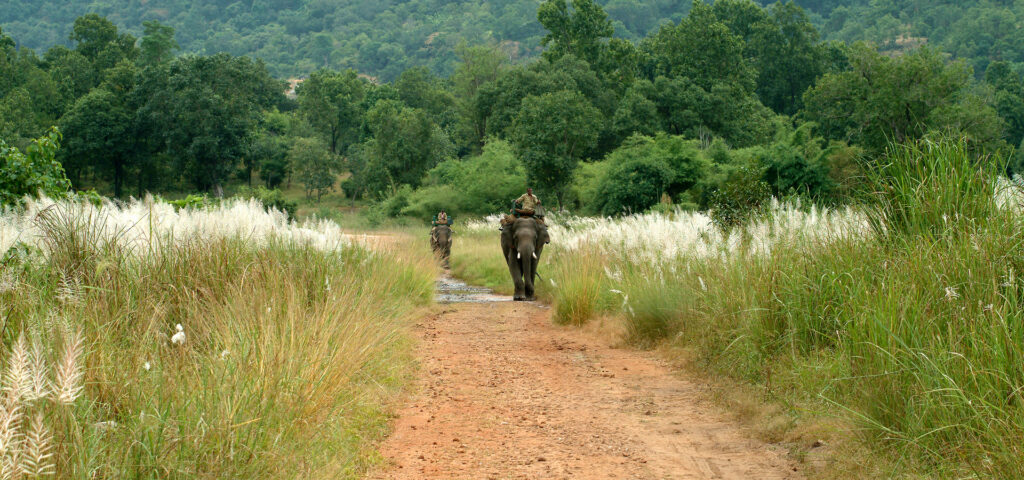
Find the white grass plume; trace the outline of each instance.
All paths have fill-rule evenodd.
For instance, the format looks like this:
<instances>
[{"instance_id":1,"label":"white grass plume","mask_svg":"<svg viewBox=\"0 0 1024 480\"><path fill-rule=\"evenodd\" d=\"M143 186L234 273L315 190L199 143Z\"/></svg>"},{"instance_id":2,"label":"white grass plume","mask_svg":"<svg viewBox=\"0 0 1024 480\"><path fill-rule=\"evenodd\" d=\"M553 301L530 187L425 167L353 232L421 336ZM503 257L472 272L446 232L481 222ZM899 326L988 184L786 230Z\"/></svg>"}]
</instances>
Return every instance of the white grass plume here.
<instances>
[{"instance_id":1,"label":"white grass plume","mask_svg":"<svg viewBox=\"0 0 1024 480\"><path fill-rule=\"evenodd\" d=\"M80 331L74 330L69 332L65 335L63 354L60 362L57 366L54 396L57 402L65 404L71 404L79 397L83 389L83 373L80 363L83 352L83 339Z\"/></svg>"},{"instance_id":2,"label":"white grass plume","mask_svg":"<svg viewBox=\"0 0 1024 480\"><path fill-rule=\"evenodd\" d=\"M0 405L0 479L13 479L21 475L21 456L23 437L20 428L22 417L20 403L15 402L7 405Z\"/></svg>"},{"instance_id":3,"label":"white grass plume","mask_svg":"<svg viewBox=\"0 0 1024 480\"><path fill-rule=\"evenodd\" d=\"M48 377L49 368L45 354L42 347L42 343L38 337L32 340L30 371L31 372L30 385L26 392L25 399L30 402L48 397L51 391L51 386Z\"/></svg>"},{"instance_id":4,"label":"white grass plume","mask_svg":"<svg viewBox=\"0 0 1024 480\"><path fill-rule=\"evenodd\" d=\"M273 241L294 242L325 251L343 249L352 243L335 222L324 219L312 219L301 222L289 222L286 214L272 209L268 211L256 200L228 199L215 206L201 209L177 209L169 204L155 201L150 195L141 201L136 199L123 203L104 201L100 206L69 200L56 200L45 198L27 201L25 208L0 211L0 257L19 242L41 248L45 247L41 227L34 221L42 211L52 208L57 212L53 214L90 218L101 237L114 240L129 251L139 254L159 251L163 248L197 239L214 239L243 237L257 246ZM77 296L68 296L68 300L76 300Z\"/></svg>"},{"instance_id":5,"label":"white grass plume","mask_svg":"<svg viewBox=\"0 0 1024 480\"><path fill-rule=\"evenodd\" d=\"M38 412L33 418L24 439L21 466L21 470L24 475L36 478L55 474L55 468L51 446L52 442L49 430L46 426L42 412Z\"/></svg>"},{"instance_id":6,"label":"white grass plume","mask_svg":"<svg viewBox=\"0 0 1024 480\"><path fill-rule=\"evenodd\" d=\"M7 367L4 373L3 384L3 391L7 398L6 399L8 406L14 405L20 403L21 399L29 396L32 388L31 361L29 352L25 342L24 335L20 335L12 348L8 361Z\"/></svg>"}]
</instances>

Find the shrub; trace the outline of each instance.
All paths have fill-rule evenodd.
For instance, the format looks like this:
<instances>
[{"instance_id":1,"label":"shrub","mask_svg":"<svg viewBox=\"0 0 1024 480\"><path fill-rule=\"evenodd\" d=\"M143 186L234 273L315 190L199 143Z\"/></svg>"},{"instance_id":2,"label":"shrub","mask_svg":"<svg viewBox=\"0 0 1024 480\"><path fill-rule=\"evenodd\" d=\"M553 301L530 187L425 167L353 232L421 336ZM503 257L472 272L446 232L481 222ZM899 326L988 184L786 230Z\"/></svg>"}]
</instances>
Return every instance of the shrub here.
<instances>
[{"instance_id":1,"label":"shrub","mask_svg":"<svg viewBox=\"0 0 1024 480\"><path fill-rule=\"evenodd\" d=\"M59 130L54 127L47 134L32 141L24 153L0 140L0 206L19 205L25 197L35 197L40 194L54 198L62 198L71 190L71 183L67 178L63 167L55 158L61 138Z\"/></svg>"},{"instance_id":2,"label":"shrub","mask_svg":"<svg viewBox=\"0 0 1024 480\"><path fill-rule=\"evenodd\" d=\"M260 186L253 188L242 186L236 195L243 198L250 198L255 199L261 202L265 209L275 209L285 213L289 219L295 219L298 203L294 201L290 201L285 198L283 192L278 189L270 189Z\"/></svg>"},{"instance_id":3,"label":"shrub","mask_svg":"<svg viewBox=\"0 0 1024 480\"><path fill-rule=\"evenodd\" d=\"M745 225L762 214L771 197L771 193L767 184L761 180L762 172L756 167L751 165L741 167L731 172L724 183L716 190L711 193L709 216L717 227L724 232L728 232L737 227Z\"/></svg>"},{"instance_id":4,"label":"shrub","mask_svg":"<svg viewBox=\"0 0 1024 480\"><path fill-rule=\"evenodd\" d=\"M642 212L659 202L674 176L672 171L662 160L645 158L633 160L611 167L602 182L599 197L602 215L612 215L633 212Z\"/></svg>"}]
</instances>

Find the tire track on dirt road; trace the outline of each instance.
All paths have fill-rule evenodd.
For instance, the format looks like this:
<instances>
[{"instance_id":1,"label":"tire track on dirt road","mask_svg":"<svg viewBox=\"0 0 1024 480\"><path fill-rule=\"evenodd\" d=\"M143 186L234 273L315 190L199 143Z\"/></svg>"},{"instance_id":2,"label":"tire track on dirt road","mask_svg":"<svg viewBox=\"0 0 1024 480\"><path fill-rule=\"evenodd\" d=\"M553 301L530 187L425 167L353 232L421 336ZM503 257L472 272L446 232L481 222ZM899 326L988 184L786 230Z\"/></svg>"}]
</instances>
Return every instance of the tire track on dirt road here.
<instances>
[{"instance_id":1,"label":"tire track on dirt road","mask_svg":"<svg viewBox=\"0 0 1024 480\"><path fill-rule=\"evenodd\" d=\"M420 340L417 350L422 367L416 390L398 412L393 433L381 448L387 464L369 476L375 479L530 479L580 478L657 479L795 479L803 476L780 449L752 439L712 407L700 401L701 387L675 376L669 367L647 353L609 347L583 331L551 325L548 309L530 302L444 304L414 327Z\"/></svg>"}]
</instances>

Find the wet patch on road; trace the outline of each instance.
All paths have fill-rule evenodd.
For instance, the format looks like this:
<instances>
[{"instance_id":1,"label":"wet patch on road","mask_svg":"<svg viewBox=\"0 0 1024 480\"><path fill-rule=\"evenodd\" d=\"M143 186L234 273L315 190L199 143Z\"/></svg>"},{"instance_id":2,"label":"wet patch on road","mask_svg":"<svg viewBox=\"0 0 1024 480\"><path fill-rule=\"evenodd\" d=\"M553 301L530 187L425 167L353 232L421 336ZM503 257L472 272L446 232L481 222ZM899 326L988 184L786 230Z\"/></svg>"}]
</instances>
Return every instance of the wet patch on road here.
<instances>
[{"instance_id":1,"label":"wet patch on road","mask_svg":"<svg viewBox=\"0 0 1024 480\"><path fill-rule=\"evenodd\" d=\"M470 285L446 275L437 280L436 285L435 301L442 304L461 303L482 303L512 301L511 297L495 295L490 289Z\"/></svg>"}]
</instances>

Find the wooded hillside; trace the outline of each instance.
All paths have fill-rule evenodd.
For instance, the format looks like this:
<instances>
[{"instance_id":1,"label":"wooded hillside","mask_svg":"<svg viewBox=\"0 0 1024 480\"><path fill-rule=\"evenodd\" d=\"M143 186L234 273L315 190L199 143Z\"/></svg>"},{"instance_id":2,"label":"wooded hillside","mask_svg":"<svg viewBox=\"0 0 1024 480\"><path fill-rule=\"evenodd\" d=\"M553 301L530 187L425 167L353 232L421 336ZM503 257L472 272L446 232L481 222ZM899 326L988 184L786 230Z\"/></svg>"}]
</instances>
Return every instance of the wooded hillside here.
<instances>
[{"instance_id":1,"label":"wooded hillside","mask_svg":"<svg viewBox=\"0 0 1024 480\"><path fill-rule=\"evenodd\" d=\"M536 16L536 0L439 1L435 0L347 1L307 0L215 0L200 2L184 1L109 0L86 2L67 0L0 0L0 27L26 47L41 51L55 45L72 45L68 37L74 19L87 13L98 13L138 38L143 34L143 21L156 20L175 28L182 51L206 54L225 52L236 56L251 55L263 59L274 76L283 77L307 74L319 68L341 69L352 68L389 82L411 66L426 66L443 77L453 72L456 61L455 47L463 40L471 44L501 44L511 58L537 56L544 31ZM1024 2L1007 0L988 1L854 0L798 0L794 2L810 12L812 21L826 39L874 41L882 50L917 46L926 41L967 61L981 73L992 60L1024 62ZM603 0L599 2L612 20L616 36L636 41L666 22L677 23L692 8L689 0ZM758 0L763 6L775 2Z\"/></svg>"}]
</instances>

